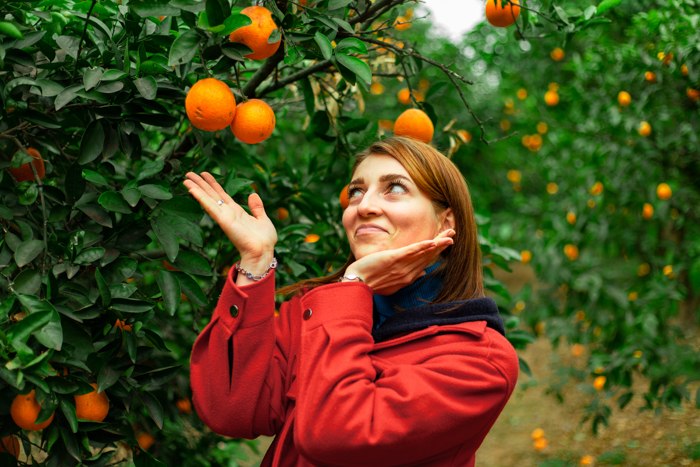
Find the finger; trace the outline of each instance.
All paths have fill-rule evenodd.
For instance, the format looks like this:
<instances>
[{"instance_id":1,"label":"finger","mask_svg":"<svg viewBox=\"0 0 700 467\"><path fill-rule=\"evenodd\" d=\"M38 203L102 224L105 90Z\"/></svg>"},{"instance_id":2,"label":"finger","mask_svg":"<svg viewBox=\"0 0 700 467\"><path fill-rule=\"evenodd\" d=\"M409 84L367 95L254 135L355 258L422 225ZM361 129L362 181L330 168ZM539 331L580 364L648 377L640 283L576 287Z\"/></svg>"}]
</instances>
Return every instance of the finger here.
<instances>
[{"instance_id":1,"label":"finger","mask_svg":"<svg viewBox=\"0 0 700 467\"><path fill-rule=\"evenodd\" d=\"M201 177L195 173L189 172L187 176L190 180L197 184L198 188L208 195L213 201L217 201L221 198L208 182ZM205 172L203 175L207 173Z\"/></svg>"},{"instance_id":2,"label":"finger","mask_svg":"<svg viewBox=\"0 0 700 467\"><path fill-rule=\"evenodd\" d=\"M219 223L219 218L221 213L221 209L217 202L216 202L203 190L198 186L194 184L190 183L188 189L190 193L200 204L205 210L212 218L215 222Z\"/></svg>"},{"instance_id":3,"label":"finger","mask_svg":"<svg viewBox=\"0 0 700 467\"><path fill-rule=\"evenodd\" d=\"M216 180L210 173L204 172L202 175L203 179L209 184L214 191L224 202L228 204L235 203L232 198L228 195L220 184Z\"/></svg>"},{"instance_id":4,"label":"finger","mask_svg":"<svg viewBox=\"0 0 700 467\"><path fill-rule=\"evenodd\" d=\"M250 209L252 215L257 219L265 218L267 217L261 197L256 193L252 193L248 199L248 205Z\"/></svg>"}]
</instances>

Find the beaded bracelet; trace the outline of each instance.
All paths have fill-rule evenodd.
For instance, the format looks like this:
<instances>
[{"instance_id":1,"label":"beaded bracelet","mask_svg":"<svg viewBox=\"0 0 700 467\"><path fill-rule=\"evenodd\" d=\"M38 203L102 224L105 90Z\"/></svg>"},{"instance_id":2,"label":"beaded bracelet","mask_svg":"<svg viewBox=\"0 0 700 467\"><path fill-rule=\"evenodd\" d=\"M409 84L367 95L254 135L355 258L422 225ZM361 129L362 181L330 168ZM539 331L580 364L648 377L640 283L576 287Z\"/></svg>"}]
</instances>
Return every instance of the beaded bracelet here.
<instances>
[{"instance_id":1,"label":"beaded bracelet","mask_svg":"<svg viewBox=\"0 0 700 467\"><path fill-rule=\"evenodd\" d=\"M247 278L254 281L258 281L264 278L269 272L271 268L276 268L277 264L276 257L273 257L273 261L266 271L263 275L254 275L244 269L240 268L240 261L235 264L235 269L240 272L244 274Z\"/></svg>"}]
</instances>

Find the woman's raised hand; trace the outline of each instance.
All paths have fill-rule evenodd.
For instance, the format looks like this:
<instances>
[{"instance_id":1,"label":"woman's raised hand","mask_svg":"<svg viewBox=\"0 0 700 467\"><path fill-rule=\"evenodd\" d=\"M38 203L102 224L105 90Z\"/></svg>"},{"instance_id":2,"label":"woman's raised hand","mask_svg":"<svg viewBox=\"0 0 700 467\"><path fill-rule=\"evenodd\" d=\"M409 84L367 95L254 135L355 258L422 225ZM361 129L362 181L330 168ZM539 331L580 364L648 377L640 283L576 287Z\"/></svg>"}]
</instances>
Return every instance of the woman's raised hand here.
<instances>
[{"instance_id":1,"label":"woman's raised hand","mask_svg":"<svg viewBox=\"0 0 700 467\"><path fill-rule=\"evenodd\" d=\"M439 233L433 240L421 241L398 249L378 251L367 255L351 264L346 270L345 274L356 274L378 295L390 295L407 286L426 274L424 270L434 260L447 248L455 242L451 237L455 235L455 230L449 229Z\"/></svg>"},{"instance_id":2,"label":"woman's raised hand","mask_svg":"<svg viewBox=\"0 0 700 467\"><path fill-rule=\"evenodd\" d=\"M251 194L248 199L248 205L252 214L251 216L227 194L210 173L203 172L201 177L195 173L189 172L183 184L224 232L234 245L243 258L260 258L269 252L273 251L278 239L276 229L266 213L260 196L256 193ZM219 199L224 202L219 204Z\"/></svg>"}]
</instances>

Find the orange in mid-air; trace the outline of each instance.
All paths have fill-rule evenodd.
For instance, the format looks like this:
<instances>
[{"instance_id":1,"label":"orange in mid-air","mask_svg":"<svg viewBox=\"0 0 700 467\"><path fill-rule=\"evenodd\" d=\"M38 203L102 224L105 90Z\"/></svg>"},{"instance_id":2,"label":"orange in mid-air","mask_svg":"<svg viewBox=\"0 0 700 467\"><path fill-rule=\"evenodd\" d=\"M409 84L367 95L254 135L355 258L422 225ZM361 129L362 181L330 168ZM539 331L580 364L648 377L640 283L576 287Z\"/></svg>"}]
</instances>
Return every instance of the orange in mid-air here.
<instances>
[{"instance_id":1,"label":"orange in mid-air","mask_svg":"<svg viewBox=\"0 0 700 467\"><path fill-rule=\"evenodd\" d=\"M657 187L657 195L660 199L665 200L669 199L672 195L672 191L669 185L665 183L660 183Z\"/></svg>"},{"instance_id":2,"label":"orange in mid-air","mask_svg":"<svg viewBox=\"0 0 700 467\"><path fill-rule=\"evenodd\" d=\"M557 61L561 61L565 56L565 52L560 48L555 48L550 54L553 60Z\"/></svg>"},{"instance_id":3,"label":"orange in mid-air","mask_svg":"<svg viewBox=\"0 0 700 467\"><path fill-rule=\"evenodd\" d=\"M656 74L650 71L646 71L648 72L645 72L645 78L647 82L652 83L656 82Z\"/></svg>"},{"instance_id":4,"label":"orange in mid-air","mask_svg":"<svg viewBox=\"0 0 700 467\"><path fill-rule=\"evenodd\" d=\"M485 11L486 17L490 24L497 27L507 27L515 23L520 13L519 0L510 0L510 4L502 0L487 0Z\"/></svg>"},{"instance_id":5,"label":"orange in mid-air","mask_svg":"<svg viewBox=\"0 0 700 467\"><path fill-rule=\"evenodd\" d=\"M26 395L17 395L11 405L11 416L16 425L25 430L32 431L40 431L47 427L52 421L54 417L54 413L52 413L48 420L38 424L35 423L41 409L41 406L36 399L34 389Z\"/></svg>"},{"instance_id":6,"label":"orange in mid-air","mask_svg":"<svg viewBox=\"0 0 700 467\"><path fill-rule=\"evenodd\" d=\"M418 109L406 109L397 119L394 125L394 136L404 136L417 139L426 143L430 143L433 137L434 131L434 125L426 113Z\"/></svg>"},{"instance_id":7,"label":"orange in mid-air","mask_svg":"<svg viewBox=\"0 0 700 467\"><path fill-rule=\"evenodd\" d=\"M556 106L559 102L559 96L557 92L551 90L546 92L545 97L545 101L547 105L552 106Z\"/></svg>"},{"instance_id":8,"label":"orange in mid-air","mask_svg":"<svg viewBox=\"0 0 700 467\"><path fill-rule=\"evenodd\" d=\"M28 180L34 180L34 174L29 162L26 162L18 168L10 167L10 173L17 180L18 184ZM34 165L39 179L43 179L45 175L45 168L44 163L38 150L31 148L27 148L27 152L34 158L31 163Z\"/></svg>"},{"instance_id":9,"label":"orange in mid-air","mask_svg":"<svg viewBox=\"0 0 700 467\"><path fill-rule=\"evenodd\" d=\"M75 395L76 413L76 417L79 419L89 420L97 422L102 422L106 417L109 411L109 401L105 392L97 393L97 383L91 383L91 387L95 388L93 392L82 395Z\"/></svg>"},{"instance_id":10,"label":"orange in mid-air","mask_svg":"<svg viewBox=\"0 0 700 467\"><path fill-rule=\"evenodd\" d=\"M593 385L595 389L599 391L603 389L605 385L606 381L606 377L604 376L599 376L595 378Z\"/></svg>"},{"instance_id":11,"label":"orange in mid-air","mask_svg":"<svg viewBox=\"0 0 700 467\"><path fill-rule=\"evenodd\" d=\"M564 252L567 257L572 261L577 259L579 255L579 251L577 246L571 244L567 244L564 248Z\"/></svg>"},{"instance_id":12,"label":"orange in mid-air","mask_svg":"<svg viewBox=\"0 0 700 467\"><path fill-rule=\"evenodd\" d=\"M648 122L644 121L640 123L640 126L638 132L641 136L646 137L647 137L651 134L651 130L652 130L651 126Z\"/></svg>"},{"instance_id":13,"label":"orange in mid-air","mask_svg":"<svg viewBox=\"0 0 700 467\"><path fill-rule=\"evenodd\" d=\"M644 203L643 208L642 215L645 220L649 220L653 215L654 211L654 209L652 205L648 203Z\"/></svg>"},{"instance_id":14,"label":"orange in mid-air","mask_svg":"<svg viewBox=\"0 0 700 467\"><path fill-rule=\"evenodd\" d=\"M343 210L347 208L349 204L349 200L348 191L347 192L349 185L348 183L341 191L339 197L340 205Z\"/></svg>"},{"instance_id":15,"label":"orange in mid-air","mask_svg":"<svg viewBox=\"0 0 700 467\"><path fill-rule=\"evenodd\" d=\"M270 106L264 101L257 99L250 99L238 106L235 116L230 126L233 133L239 140L248 144L257 144L267 139L272 133L275 127L276 121L274 112Z\"/></svg>"},{"instance_id":16,"label":"orange in mid-air","mask_svg":"<svg viewBox=\"0 0 700 467\"><path fill-rule=\"evenodd\" d=\"M270 35L277 27L272 18L272 14L267 8L260 6L251 6L242 10L241 14L248 16L252 21L250 25L237 29L230 34L230 41L244 44L254 51L244 57L254 60L263 60L268 58L274 54L279 48L281 40L270 44L267 42Z\"/></svg>"},{"instance_id":17,"label":"orange in mid-air","mask_svg":"<svg viewBox=\"0 0 700 467\"><path fill-rule=\"evenodd\" d=\"M196 82L191 88L187 95L185 102L186 112L189 119L193 126L201 130L210 131L216 131L221 130L230 125L236 114L236 103L235 98L230 88L224 82L214 78L206 78Z\"/></svg>"},{"instance_id":18,"label":"orange in mid-air","mask_svg":"<svg viewBox=\"0 0 700 467\"><path fill-rule=\"evenodd\" d=\"M531 261L532 257L532 256L531 252L527 250L523 250L522 252L521 250L521 262L523 263L527 263Z\"/></svg>"}]
</instances>

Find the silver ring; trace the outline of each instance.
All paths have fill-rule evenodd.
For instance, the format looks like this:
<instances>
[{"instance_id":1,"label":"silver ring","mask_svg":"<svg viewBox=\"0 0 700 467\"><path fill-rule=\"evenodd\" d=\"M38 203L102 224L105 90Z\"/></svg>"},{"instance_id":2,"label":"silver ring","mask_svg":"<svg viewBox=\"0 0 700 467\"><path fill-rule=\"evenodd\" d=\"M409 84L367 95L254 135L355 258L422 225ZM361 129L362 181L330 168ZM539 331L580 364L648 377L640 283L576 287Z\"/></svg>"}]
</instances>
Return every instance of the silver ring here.
<instances>
[{"instance_id":1,"label":"silver ring","mask_svg":"<svg viewBox=\"0 0 700 467\"><path fill-rule=\"evenodd\" d=\"M222 200L218 200L217 202L219 206L223 204L224 204L224 200L220 199Z\"/></svg>"}]
</instances>

